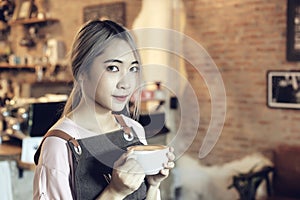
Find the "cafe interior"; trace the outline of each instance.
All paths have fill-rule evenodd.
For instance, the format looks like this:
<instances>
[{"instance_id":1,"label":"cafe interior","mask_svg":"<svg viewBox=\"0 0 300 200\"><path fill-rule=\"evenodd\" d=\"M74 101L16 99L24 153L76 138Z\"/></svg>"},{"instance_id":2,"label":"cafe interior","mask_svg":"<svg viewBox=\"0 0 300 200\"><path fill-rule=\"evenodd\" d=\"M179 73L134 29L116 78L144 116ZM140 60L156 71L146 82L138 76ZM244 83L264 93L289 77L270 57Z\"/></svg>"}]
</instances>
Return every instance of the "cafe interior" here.
<instances>
[{"instance_id":1,"label":"cafe interior","mask_svg":"<svg viewBox=\"0 0 300 200\"><path fill-rule=\"evenodd\" d=\"M69 53L74 36L81 25L94 18L113 20L125 26L135 37L141 56L143 71L143 83L139 122L144 126L148 143L172 146L176 154L175 168L171 170L169 177L161 183L161 198L165 200L228 200L239 199L243 200L262 199L300 199L300 115L300 1L294 0L164 0L0 0L0 164L0 199L9 200L32 199L34 169L33 156L44 134L59 118L73 85L69 59Z\"/></svg>"}]
</instances>

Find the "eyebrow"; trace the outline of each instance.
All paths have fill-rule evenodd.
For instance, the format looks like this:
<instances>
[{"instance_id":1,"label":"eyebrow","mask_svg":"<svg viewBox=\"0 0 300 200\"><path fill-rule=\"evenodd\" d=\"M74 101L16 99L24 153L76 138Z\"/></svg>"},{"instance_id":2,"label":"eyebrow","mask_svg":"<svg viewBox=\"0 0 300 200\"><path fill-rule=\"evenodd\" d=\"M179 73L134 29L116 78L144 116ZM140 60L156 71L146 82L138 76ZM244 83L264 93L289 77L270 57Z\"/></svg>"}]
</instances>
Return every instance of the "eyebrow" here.
<instances>
[{"instance_id":1,"label":"eyebrow","mask_svg":"<svg viewBox=\"0 0 300 200\"><path fill-rule=\"evenodd\" d=\"M103 62L106 63L113 63L111 62L123 63L123 61L115 59L110 59ZM139 64L138 61L134 61L130 64Z\"/></svg>"}]
</instances>

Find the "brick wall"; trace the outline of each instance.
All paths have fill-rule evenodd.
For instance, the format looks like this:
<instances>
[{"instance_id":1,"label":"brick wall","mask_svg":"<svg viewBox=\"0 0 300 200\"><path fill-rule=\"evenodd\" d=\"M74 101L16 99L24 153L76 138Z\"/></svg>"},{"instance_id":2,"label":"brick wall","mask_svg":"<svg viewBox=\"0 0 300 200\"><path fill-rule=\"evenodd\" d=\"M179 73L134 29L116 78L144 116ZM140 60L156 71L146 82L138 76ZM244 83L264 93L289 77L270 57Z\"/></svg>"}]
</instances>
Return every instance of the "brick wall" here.
<instances>
[{"instance_id":1,"label":"brick wall","mask_svg":"<svg viewBox=\"0 0 300 200\"><path fill-rule=\"evenodd\" d=\"M277 0L270 1L262 0L216 0L212 1L206 0L184 0L187 15L186 34L193 38L206 49L220 70L225 85L227 100L227 111L225 124L221 136L212 152L201 161L208 164L220 163L232 160L253 152L271 148L282 142L300 144L300 135L299 110L273 109L268 108L266 102L266 74L268 70L297 70L300 66L299 62L286 62L286 7L287 1ZM209 106L210 99L201 76L196 73L192 66L187 66L190 81L193 85L198 96L200 107ZM206 131L211 117L209 109L201 109L201 123L198 135L189 150L190 154L197 156L202 141L203 135Z\"/></svg>"}]
</instances>

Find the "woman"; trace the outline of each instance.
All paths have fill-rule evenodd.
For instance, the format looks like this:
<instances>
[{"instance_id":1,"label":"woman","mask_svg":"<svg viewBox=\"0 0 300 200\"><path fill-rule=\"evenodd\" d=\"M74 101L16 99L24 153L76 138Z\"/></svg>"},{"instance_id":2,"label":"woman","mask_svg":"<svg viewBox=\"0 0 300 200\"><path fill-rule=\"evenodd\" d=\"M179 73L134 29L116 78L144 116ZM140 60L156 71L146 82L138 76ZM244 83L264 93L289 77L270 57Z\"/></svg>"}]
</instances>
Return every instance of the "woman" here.
<instances>
[{"instance_id":1,"label":"woman","mask_svg":"<svg viewBox=\"0 0 300 200\"><path fill-rule=\"evenodd\" d=\"M119 115L113 113L128 111L128 102L140 83L141 71L139 56L130 34L121 26L109 20L102 21L95 20L87 23L80 29L76 36L72 47L71 58L71 63L74 80L74 87L67 102L61 119L48 131L35 157L37 165L34 178L34 199L147 199L160 199L159 185L168 175L170 169L174 167L174 155L171 147L168 155L169 161L157 175L146 176L142 173L136 173L142 171L141 166L133 159L127 157L131 154L125 150L128 146L139 144L147 144L143 127L137 122L123 114ZM139 102L137 98L134 106L133 117L137 117ZM115 154L109 154L108 158L99 155L106 149ZM108 138L106 133L112 133ZM120 145L107 145L111 143ZM122 136L126 139L118 138Z\"/></svg>"}]
</instances>

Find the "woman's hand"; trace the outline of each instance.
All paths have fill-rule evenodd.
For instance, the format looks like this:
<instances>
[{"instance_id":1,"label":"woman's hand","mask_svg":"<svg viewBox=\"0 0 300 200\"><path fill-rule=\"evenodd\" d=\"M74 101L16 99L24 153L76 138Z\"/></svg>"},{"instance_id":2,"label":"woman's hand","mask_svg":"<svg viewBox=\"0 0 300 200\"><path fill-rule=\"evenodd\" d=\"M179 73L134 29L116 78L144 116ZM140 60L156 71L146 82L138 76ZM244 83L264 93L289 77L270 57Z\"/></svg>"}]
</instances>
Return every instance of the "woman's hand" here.
<instances>
[{"instance_id":1,"label":"woman's hand","mask_svg":"<svg viewBox=\"0 0 300 200\"><path fill-rule=\"evenodd\" d=\"M125 197L138 189L144 180L145 176L145 175L142 168L137 162L134 158L128 158L128 156L133 152L131 151L128 152L123 154L114 164L114 169L113 169L111 181L108 187L113 193L117 193L122 196Z\"/></svg>"},{"instance_id":2,"label":"woman's hand","mask_svg":"<svg viewBox=\"0 0 300 200\"><path fill-rule=\"evenodd\" d=\"M174 168L175 166L174 160L175 160L174 150L171 146L169 149L169 151L167 155L169 160L164 166L164 169L160 170L160 173L155 175L149 175L147 176L147 180L149 184L149 185L154 186L159 186L160 182L167 178L169 174L170 169Z\"/></svg>"}]
</instances>

